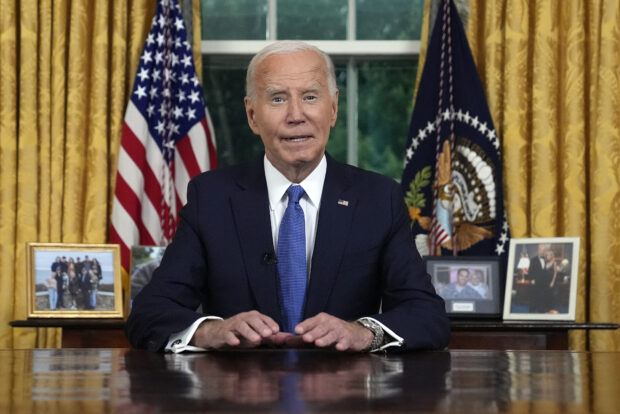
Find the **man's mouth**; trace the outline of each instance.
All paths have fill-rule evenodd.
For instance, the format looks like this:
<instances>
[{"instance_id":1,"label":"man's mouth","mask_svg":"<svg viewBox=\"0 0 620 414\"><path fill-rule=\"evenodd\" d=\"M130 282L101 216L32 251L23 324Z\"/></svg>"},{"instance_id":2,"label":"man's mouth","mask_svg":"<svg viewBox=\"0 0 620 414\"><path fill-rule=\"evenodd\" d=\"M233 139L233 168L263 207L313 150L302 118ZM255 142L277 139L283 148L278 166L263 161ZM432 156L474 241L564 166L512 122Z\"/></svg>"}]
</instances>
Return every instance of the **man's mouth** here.
<instances>
[{"instance_id":1,"label":"man's mouth","mask_svg":"<svg viewBox=\"0 0 620 414\"><path fill-rule=\"evenodd\" d=\"M292 142L298 142L306 140L312 138L312 136L308 135L301 135L299 136L287 137L283 137L282 139L283 141Z\"/></svg>"}]
</instances>

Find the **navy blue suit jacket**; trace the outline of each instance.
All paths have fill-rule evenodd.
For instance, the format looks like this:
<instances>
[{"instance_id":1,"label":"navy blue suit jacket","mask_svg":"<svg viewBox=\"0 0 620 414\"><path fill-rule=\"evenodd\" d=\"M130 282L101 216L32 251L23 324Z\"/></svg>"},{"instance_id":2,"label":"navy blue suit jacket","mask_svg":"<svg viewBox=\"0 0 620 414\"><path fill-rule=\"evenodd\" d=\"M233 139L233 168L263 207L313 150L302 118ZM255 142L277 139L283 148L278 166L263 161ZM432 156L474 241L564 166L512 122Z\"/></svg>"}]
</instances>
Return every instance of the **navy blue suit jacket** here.
<instances>
[{"instance_id":1,"label":"navy blue suit jacket","mask_svg":"<svg viewBox=\"0 0 620 414\"><path fill-rule=\"evenodd\" d=\"M262 156L249 164L206 172L193 179L188 186L188 202L180 213L180 222L176 233L151 281L134 300L126 331L132 346L162 351L170 335L186 328L203 315L195 311L201 304L204 314L227 318L241 312L256 310L273 318L277 323L281 322L277 291L277 265L268 259L273 253L268 196ZM328 156L326 177L319 211L318 224L304 314L304 319L322 312L350 321L365 316L374 317L405 339L405 349L438 349L447 346L449 339L449 324L442 299L436 294L412 240L408 217L400 186L389 178L336 162Z\"/></svg>"}]
</instances>

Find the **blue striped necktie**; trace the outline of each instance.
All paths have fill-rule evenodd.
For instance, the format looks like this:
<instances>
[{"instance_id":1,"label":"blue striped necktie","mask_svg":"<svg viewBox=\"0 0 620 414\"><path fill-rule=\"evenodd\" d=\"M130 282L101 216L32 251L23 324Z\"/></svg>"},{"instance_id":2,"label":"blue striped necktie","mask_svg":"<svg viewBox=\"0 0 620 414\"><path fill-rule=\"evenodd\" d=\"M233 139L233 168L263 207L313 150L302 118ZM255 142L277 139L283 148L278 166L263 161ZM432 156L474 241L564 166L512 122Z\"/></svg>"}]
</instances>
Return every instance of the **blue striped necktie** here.
<instances>
[{"instance_id":1,"label":"blue striped necktie","mask_svg":"<svg viewBox=\"0 0 620 414\"><path fill-rule=\"evenodd\" d=\"M304 213L298 202L305 192L300 185L292 185L287 189L288 199L288 204L280 224L278 240L277 261L279 280L279 290L284 331L293 333L296 325L301 322L307 279L306 252L305 224Z\"/></svg>"}]
</instances>

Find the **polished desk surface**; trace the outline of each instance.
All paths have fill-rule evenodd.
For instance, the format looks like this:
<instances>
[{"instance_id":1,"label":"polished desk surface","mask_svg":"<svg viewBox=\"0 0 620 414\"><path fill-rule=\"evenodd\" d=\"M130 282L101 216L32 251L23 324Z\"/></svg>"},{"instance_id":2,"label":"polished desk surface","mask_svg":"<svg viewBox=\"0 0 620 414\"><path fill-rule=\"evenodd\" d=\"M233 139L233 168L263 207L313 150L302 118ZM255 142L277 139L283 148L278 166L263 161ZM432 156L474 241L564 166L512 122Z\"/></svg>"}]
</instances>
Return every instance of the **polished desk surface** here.
<instances>
[{"instance_id":1,"label":"polished desk surface","mask_svg":"<svg viewBox=\"0 0 620 414\"><path fill-rule=\"evenodd\" d=\"M505 413L620 413L620 353L596 353L561 351L464 351L418 352L389 355L353 354L314 350L260 350L217 352L197 354L155 354L144 351L121 349L41 349L37 350L0 350L0 413L75 413L230 412L282 412L291 413L314 412L374 412L389 413L408 412Z\"/></svg>"}]
</instances>

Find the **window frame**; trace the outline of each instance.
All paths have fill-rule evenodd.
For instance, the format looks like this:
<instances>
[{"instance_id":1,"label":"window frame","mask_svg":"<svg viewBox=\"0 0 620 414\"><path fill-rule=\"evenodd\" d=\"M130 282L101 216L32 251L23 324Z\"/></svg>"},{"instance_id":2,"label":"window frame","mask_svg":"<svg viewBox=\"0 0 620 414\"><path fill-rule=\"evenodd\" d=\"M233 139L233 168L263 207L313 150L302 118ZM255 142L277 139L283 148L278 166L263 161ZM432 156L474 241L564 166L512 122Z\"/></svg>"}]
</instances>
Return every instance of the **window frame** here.
<instances>
[{"instance_id":1,"label":"window frame","mask_svg":"<svg viewBox=\"0 0 620 414\"><path fill-rule=\"evenodd\" d=\"M346 127L347 135L347 163L358 166L358 71L356 63L358 59L407 59L419 57L421 45L421 40L356 40L356 0L348 0L347 31L347 40L303 40L308 43L319 48L331 56L334 61L346 62L347 70L347 123ZM201 40L201 56L235 56L250 58L266 46L278 40L277 31L277 0L267 0L267 40Z\"/></svg>"}]
</instances>

